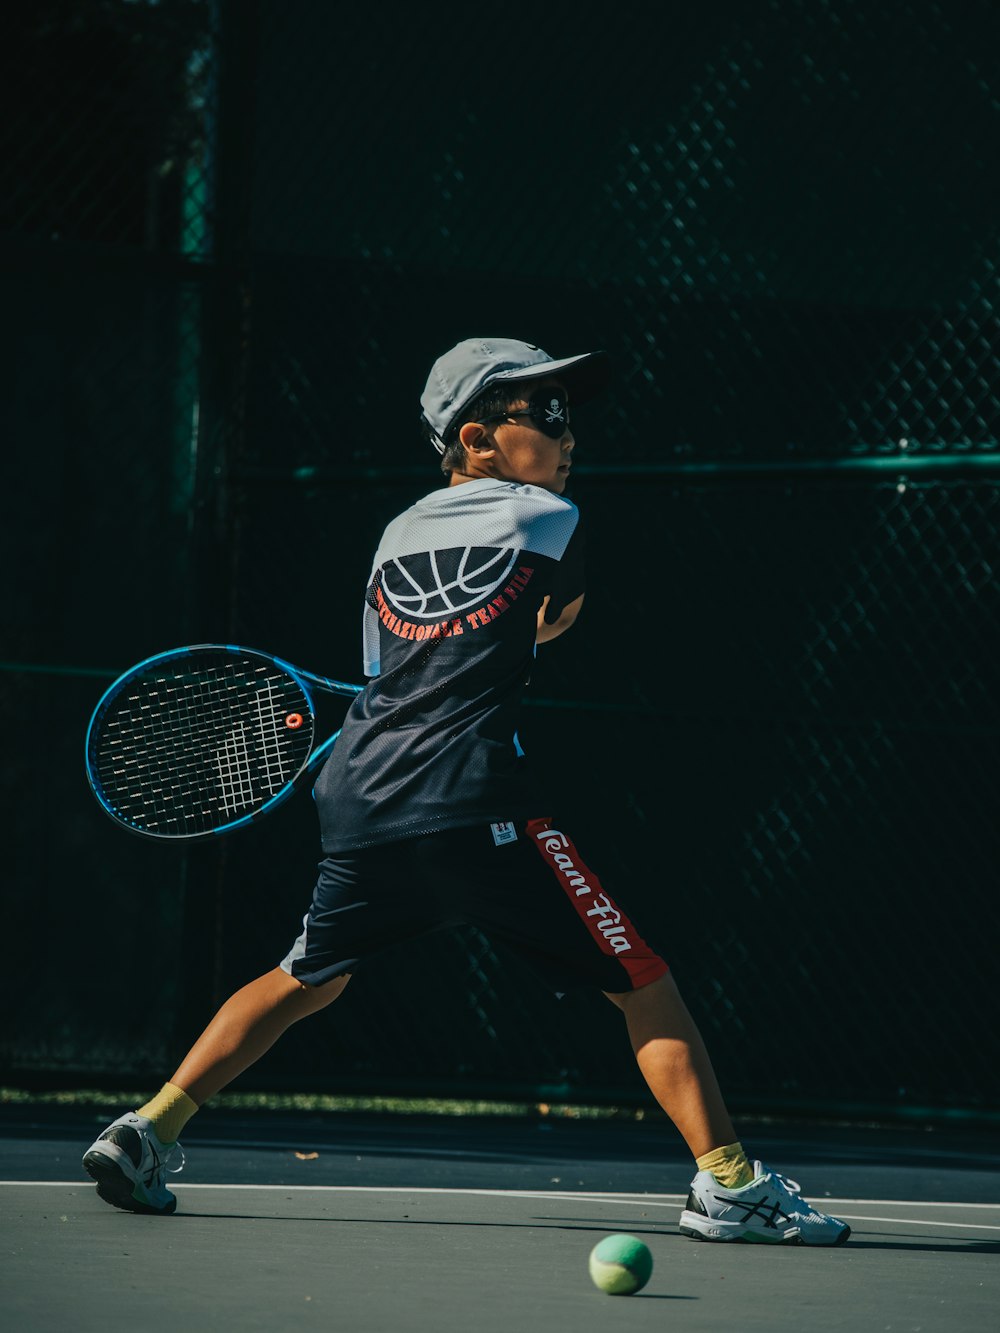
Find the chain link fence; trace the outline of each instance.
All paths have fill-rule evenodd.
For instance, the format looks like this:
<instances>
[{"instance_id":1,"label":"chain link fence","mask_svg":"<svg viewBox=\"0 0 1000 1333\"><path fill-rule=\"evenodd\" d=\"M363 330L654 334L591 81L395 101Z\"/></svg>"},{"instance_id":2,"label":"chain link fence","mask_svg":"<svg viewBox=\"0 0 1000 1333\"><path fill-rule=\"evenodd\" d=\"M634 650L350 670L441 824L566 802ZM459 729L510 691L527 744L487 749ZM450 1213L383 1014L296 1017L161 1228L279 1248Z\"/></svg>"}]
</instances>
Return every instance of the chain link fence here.
<instances>
[{"instance_id":1,"label":"chain link fence","mask_svg":"<svg viewBox=\"0 0 1000 1333\"><path fill-rule=\"evenodd\" d=\"M42 990L23 950L10 962L6 1077L159 1079L218 999L284 953L308 899L318 847L311 802L301 799L226 847L176 853L126 840L87 802L76 756L99 677L54 672L115 667L197 637L249 643L346 679L359 671L359 604L375 542L388 519L435 484L435 458L419 444L415 407L429 361L453 341L479 331L531 338L557 355L607 345L618 363L614 393L579 412L574 493L587 522L591 570L586 612L572 634L540 651L523 736L565 792L565 821L589 832L585 853L661 943L704 1030L729 1096L744 1108L997 1107L1000 1085L981 1055L993 1038L989 950L995 924L1000 468L997 225L987 185L1000 138L995 7L902 0L874 11L855 0L769 0L696 11L553 4L481 26L450 3L426 14L217 2L40 5L18 19L5 86L10 187L0 207L16 343L9 573L31 568L31 596L12 579L9 658L0 689L17 740L3 765L17 847L12 939L31 934L40 897L50 905L54 986ZM359 976L338 1005L287 1037L249 1077L259 1086L643 1098L616 1012L598 999L551 1000L475 930L445 932Z\"/></svg>"},{"instance_id":2,"label":"chain link fence","mask_svg":"<svg viewBox=\"0 0 1000 1333\"><path fill-rule=\"evenodd\" d=\"M181 861L95 825L81 784L83 736L89 714L109 678L126 664L194 633L199 600L194 515L210 501L198 477L206 296L212 286L207 156L213 47L206 6L181 3L154 5L85 1L24 6L7 15L0 84L3 179L0 201L5 300L4 521L0 528L4 590L4 641L0 693L7 743L2 756L4 822L8 857L4 879L3 1064L11 1077L81 1077L153 1069L166 1059L186 990L184 958L185 868Z\"/></svg>"}]
</instances>

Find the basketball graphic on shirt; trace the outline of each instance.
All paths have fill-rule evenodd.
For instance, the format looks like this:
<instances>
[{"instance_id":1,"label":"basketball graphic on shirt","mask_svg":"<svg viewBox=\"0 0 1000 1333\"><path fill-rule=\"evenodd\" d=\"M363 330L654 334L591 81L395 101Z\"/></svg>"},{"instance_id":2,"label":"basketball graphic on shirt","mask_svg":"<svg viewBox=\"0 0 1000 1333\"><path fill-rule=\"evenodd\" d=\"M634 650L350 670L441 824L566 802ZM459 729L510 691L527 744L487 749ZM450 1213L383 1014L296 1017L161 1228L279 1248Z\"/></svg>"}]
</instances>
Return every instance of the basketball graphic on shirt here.
<instances>
[{"instance_id":1,"label":"basketball graphic on shirt","mask_svg":"<svg viewBox=\"0 0 1000 1333\"><path fill-rule=\"evenodd\" d=\"M391 559L382 566L380 584L382 595L397 614L413 620L439 620L482 605L509 580L520 552L513 548L466 546L444 550L436 550Z\"/></svg>"},{"instance_id":2,"label":"basketball graphic on shirt","mask_svg":"<svg viewBox=\"0 0 1000 1333\"><path fill-rule=\"evenodd\" d=\"M534 486L484 479L434 490L389 523L373 556L364 596L362 631L364 670L370 682L353 703L314 788L324 847L359 848L478 822L482 827L538 812L534 795L524 798L522 751L516 739L523 691L533 666L538 612L546 596L554 614L584 592L582 540L575 506L564 498Z\"/></svg>"}]
</instances>

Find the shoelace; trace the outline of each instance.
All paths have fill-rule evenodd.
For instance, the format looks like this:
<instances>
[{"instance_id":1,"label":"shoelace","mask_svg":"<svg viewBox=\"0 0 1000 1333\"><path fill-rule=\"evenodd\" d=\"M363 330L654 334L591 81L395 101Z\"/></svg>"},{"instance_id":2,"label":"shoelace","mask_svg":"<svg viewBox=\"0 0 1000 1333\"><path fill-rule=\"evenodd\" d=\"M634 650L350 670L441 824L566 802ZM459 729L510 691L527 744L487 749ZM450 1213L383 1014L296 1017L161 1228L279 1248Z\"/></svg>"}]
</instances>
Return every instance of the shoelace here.
<instances>
[{"instance_id":1,"label":"shoelace","mask_svg":"<svg viewBox=\"0 0 1000 1333\"><path fill-rule=\"evenodd\" d=\"M171 1174L178 1174L183 1171L186 1159L184 1150L180 1142L176 1142L164 1161L164 1169ZM170 1163L178 1151L180 1154L180 1164L175 1168L171 1167Z\"/></svg>"},{"instance_id":2,"label":"shoelace","mask_svg":"<svg viewBox=\"0 0 1000 1333\"><path fill-rule=\"evenodd\" d=\"M147 1171L145 1178L147 1185L152 1184L161 1185L165 1174L178 1174L183 1170L186 1159L183 1147L179 1141L170 1146L162 1157L154 1153L154 1164ZM170 1163L179 1151L180 1155L180 1164L176 1167L171 1167Z\"/></svg>"},{"instance_id":3,"label":"shoelace","mask_svg":"<svg viewBox=\"0 0 1000 1333\"><path fill-rule=\"evenodd\" d=\"M803 1216L822 1219L823 1215L802 1197L800 1184L775 1171L768 1171L768 1175L782 1186L801 1209Z\"/></svg>"},{"instance_id":4,"label":"shoelace","mask_svg":"<svg viewBox=\"0 0 1000 1333\"><path fill-rule=\"evenodd\" d=\"M800 1184L777 1172L770 1171L769 1175L783 1186L790 1195L798 1196L803 1203L806 1201L801 1200L801 1188Z\"/></svg>"}]
</instances>

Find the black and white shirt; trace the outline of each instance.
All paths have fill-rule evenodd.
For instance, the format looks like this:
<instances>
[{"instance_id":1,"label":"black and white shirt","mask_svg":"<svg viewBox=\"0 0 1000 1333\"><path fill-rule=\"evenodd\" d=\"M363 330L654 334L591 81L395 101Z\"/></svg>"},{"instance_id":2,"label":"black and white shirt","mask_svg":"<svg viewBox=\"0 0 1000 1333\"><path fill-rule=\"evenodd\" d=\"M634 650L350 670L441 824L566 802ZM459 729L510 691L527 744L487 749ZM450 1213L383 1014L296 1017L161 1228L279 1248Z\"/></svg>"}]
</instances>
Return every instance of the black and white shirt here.
<instances>
[{"instance_id":1,"label":"black and white shirt","mask_svg":"<svg viewBox=\"0 0 1000 1333\"><path fill-rule=\"evenodd\" d=\"M516 734L519 708L533 660L538 610L548 594L547 621L551 624L584 590L582 547L577 508L570 501L536 486L485 479L436 490L389 523L376 552L364 608L363 635L367 687L352 703L339 738L315 786L324 851L334 853L479 822L507 822L539 814L537 798L525 773Z\"/></svg>"}]
</instances>

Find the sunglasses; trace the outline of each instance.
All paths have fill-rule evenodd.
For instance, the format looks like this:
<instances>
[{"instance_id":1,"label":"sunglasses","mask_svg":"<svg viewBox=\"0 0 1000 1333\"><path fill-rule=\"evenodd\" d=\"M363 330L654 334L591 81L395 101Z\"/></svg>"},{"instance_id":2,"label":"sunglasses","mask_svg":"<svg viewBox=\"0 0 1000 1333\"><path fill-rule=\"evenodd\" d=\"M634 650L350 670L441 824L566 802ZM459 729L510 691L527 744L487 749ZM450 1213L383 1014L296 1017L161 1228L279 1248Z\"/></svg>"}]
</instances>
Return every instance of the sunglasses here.
<instances>
[{"instance_id":1,"label":"sunglasses","mask_svg":"<svg viewBox=\"0 0 1000 1333\"><path fill-rule=\"evenodd\" d=\"M548 388L535 392L529 399L527 409L493 414L481 419L478 424L486 424L496 421L502 421L520 417L529 417L537 429L550 438L561 439L568 430L570 418L567 396L563 390Z\"/></svg>"}]
</instances>

